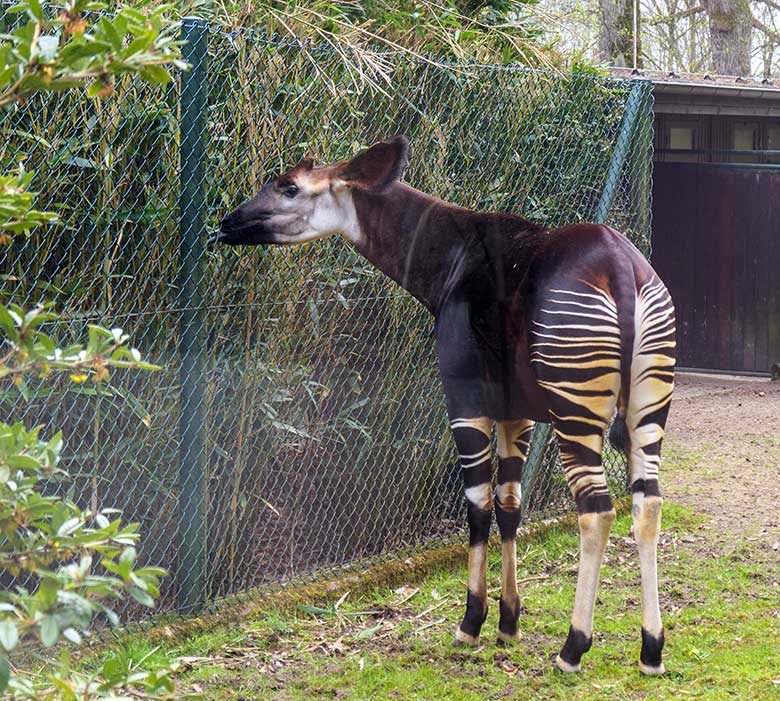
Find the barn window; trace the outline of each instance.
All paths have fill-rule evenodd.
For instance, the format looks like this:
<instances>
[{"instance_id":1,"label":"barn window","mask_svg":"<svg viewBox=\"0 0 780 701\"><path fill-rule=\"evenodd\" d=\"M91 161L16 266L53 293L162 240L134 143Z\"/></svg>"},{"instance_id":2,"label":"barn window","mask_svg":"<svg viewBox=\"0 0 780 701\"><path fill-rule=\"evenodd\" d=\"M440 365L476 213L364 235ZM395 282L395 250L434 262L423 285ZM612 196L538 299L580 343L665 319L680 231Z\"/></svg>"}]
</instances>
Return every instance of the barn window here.
<instances>
[{"instance_id":1,"label":"barn window","mask_svg":"<svg viewBox=\"0 0 780 701\"><path fill-rule=\"evenodd\" d=\"M766 132L766 149L770 152L766 156L766 161L769 163L780 163L780 125L768 125Z\"/></svg>"},{"instance_id":2,"label":"barn window","mask_svg":"<svg viewBox=\"0 0 780 701\"><path fill-rule=\"evenodd\" d=\"M663 150L664 156L663 160L678 162L696 162L700 159L697 150L699 146L699 120L688 120L676 119L667 123Z\"/></svg>"},{"instance_id":3,"label":"barn window","mask_svg":"<svg viewBox=\"0 0 780 701\"><path fill-rule=\"evenodd\" d=\"M731 161L736 162L747 163L756 162L758 154L754 153L759 146L758 139L759 134L758 125L754 123L738 123L733 124L732 139L732 149L738 153L733 154Z\"/></svg>"},{"instance_id":4,"label":"barn window","mask_svg":"<svg viewBox=\"0 0 780 701\"><path fill-rule=\"evenodd\" d=\"M669 132L669 148L673 150L694 150L694 131L693 127L684 126L686 127L670 127Z\"/></svg>"},{"instance_id":5,"label":"barn window","mask_svg":"<svg viewBox=\"0 0 780 701\"><path fill-rule=\"evenodd\" d=\"M733 146L734 150L752 151L756 149L756 142L757 130L756 125L751 124L749 125L734 125L733 140Z\"/></svg>"}]
</instances>

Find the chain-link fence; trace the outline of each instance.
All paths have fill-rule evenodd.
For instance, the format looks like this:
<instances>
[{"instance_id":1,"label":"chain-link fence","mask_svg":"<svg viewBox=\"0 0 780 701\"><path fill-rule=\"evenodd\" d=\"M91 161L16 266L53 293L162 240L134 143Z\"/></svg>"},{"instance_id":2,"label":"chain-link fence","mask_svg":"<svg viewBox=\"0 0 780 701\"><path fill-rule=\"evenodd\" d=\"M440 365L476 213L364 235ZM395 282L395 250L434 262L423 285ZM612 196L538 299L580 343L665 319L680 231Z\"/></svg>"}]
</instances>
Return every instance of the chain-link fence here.
<instances>
[{"instance_id":1,"label":"chain-link fence","mask_svg":"<svg viewBox=\"0 0 780 701\"><path fill-rule=\"evenodd\" d=\"M81 335L88 323L123 327L146 356L165 367L157 373L115 373L110 387L77 387L66 381L21 398L11 390L0 394L0 416L64 429L72 498L85 505L117 505L127 520L142 522L144 560L163 564L175 573L165 582L160 610L198 610L205 602L390 556L462 536L466 509L432 349L432 320L422 308L339 239L296 248L207 250L204 241L221 216L251 194L263 181L309 153L322 163L344 158L376 140L403 131L411 140L411 163L403 179L421 190L471 208L512 210L548 225L594 220L609 222L648 250L652 127L650 83L498 66L449 65L387 53L379 55L389 81L367 84L340 52L187 20L182 27L191 69L167 88L151 88L125 78L110 99L91 101L74 94L36 97L2 115L2 163L36 169L41 206L60 209L64 225L36 232L1 252L3 299L31 305L45 299L56 302L67 320L61 336ZM536 519L572 508L547 427L540 426L524 478L525 519ZM616 492L626 489L623 459L608 451L604 457Z\"/></svg>"}]
</instances>

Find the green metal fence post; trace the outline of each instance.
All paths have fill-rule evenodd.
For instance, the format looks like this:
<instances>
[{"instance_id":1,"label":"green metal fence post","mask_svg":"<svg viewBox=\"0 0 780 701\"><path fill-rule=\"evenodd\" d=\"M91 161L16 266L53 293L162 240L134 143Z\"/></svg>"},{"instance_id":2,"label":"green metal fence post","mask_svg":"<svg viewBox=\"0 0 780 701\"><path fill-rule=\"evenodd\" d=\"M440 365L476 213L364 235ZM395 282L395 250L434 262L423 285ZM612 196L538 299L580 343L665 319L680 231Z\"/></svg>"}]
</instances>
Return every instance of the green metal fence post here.
<instances>
[{"instance_id":1,"label":"green metal fence post","mask_svg":"<svg viewBox=\"0 0 780 701\"><path fill-rule=\"evenodd\" d=\"M185 18L182 23L183 57L192 67L181 76L180 101L180 252L179 306L181 310L179 347L180 357L180 376L179 525L180 549L178 554L177 581L179 593L178 608L192 612L200 610L204 606L206 591L206 525L205 435L204 422L205 368L202 313L202 266L204 249L206 204L203 179L206 154L207 64L208 33L206 23L196 18Z\"/></svg>"},{"instance_id":2,"label":"green metal fence post","mask_svg":"<svg viewBox=\"0 0 780 701\"><path fill-rule=\"evenodd\" d=\"M649 137L647 119L652 120L651 98L652 85L650 81L636 79L632 81L621 124L604 183L604 188L596 209L594 223L606 224L616 196L619 191L625 164L630 153L640 154L640 160L632 163L628 177L630 184L630 200L636 226L649 241L650 206L649 184L651 179L648 149L651 143L652 121L649 125ZM625 469L625 487L627 491L630 487L630 480L627 463Z\"/></svg>"},{"instance_id":3,"label":"green metal fence post","mask_svg":"<svg viewBox=\"0 0 780 701\"><path fill-rule=\"evenodd\" d=\"M526 514L529 506L529 502L540 470L545 463L545 457L548 445L553 438L552 424L537 423L533 430L531 443L521 479L521 499L522 513Z\"/></svg>"},{"instance_id":4,"label":"green metal fence post","mask_svg":"<svg viewBox=\"0 0 780 701\"><path fill-rule=\"evenodd\" d=\"M635 128L643 113L644 97L651 82L645 80L633 79L631 83L629 94L612 156L608 168L601 197L598 203L593 221L600 224L606 223L616 195L619 190L624 163L629 153Z\"/></svg>"},{"instance_id":5,"label":"green metal fence post","mask_svg":"<svg viewBox=\"0 0 780 701\"><path fill-rule=\"evenodd\" d=\"M647 242L645 247L639 246L643 253L650 258L651 251L652 189L653 127L653 100L652 85L645 83L631 150L633 159L629 170L630 184L630 200L634 226L633 237L636 242Z\"/></svg>"}]
</instances>

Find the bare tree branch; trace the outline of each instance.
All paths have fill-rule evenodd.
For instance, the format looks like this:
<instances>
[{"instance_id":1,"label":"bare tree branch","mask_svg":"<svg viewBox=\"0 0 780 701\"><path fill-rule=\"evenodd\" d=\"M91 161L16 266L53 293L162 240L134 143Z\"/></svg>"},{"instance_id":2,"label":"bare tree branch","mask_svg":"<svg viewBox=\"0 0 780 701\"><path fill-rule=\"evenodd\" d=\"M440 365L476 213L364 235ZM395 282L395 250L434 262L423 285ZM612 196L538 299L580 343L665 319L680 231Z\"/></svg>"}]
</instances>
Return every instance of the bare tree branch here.
<instances>
[{"instance_id":1,"label":"bare tree branch","mask_svg":"<svg viewBox=\"0 0 780 701\"><path fill-rule=\"evenodd\" d=\"M678 20L693 16L704 11L704 6L699 5L688 9L655 19L648 23L652 25L665 24L672 24Z\"/></svg>"},{"instance_id":2,"label":"bare tree branch","mask_svg":"<svg viewBox=\"0 0 780 701\"><path fill-rule=\"evenodd\" d=\"M772 0L757 0L757 1L762 3L769 7L778 11L780 11L780 4L777 3Z\"/></svg>"},{"instance_id":3,"label":"bare tree branch","mask_svg":"<svg viewBox=\"0 0 780 701\"><path fill-rule=\"evenodd\" d=\"M753 27L757 29L763 33L769 38L776 42L780 42L780 32L774 30L769 27L754 17L752 21Z\"/></svg>"}]
</instances>

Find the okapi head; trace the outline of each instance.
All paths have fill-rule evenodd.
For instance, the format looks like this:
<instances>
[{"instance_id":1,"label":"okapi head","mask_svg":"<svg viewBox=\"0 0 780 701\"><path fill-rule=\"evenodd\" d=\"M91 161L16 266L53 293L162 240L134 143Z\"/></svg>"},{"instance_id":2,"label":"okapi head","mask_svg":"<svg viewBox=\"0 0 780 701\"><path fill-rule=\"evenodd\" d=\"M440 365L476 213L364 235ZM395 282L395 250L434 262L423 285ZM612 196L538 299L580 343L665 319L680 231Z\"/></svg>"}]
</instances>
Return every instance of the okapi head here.
<instances>
[{"instance_id":1,"label":"okapi head","mask_svg":"<svg viewBox=\"0 0 780 701\"><path fill-rule=\"evenodd\" d=\"M409 143L405 136L399 135L387 141L379 142L351 159L330 165L316 166L311 158L305 158L293 168L277 178L265 184L257 195L242 204L221 221L221 232L212 241L230 245L297 244L338 233L354 241L359 238L359 229L351 193L355 189L375 193L383 192L399 178L406 164Z\"/></svg>"}]
</instances>

